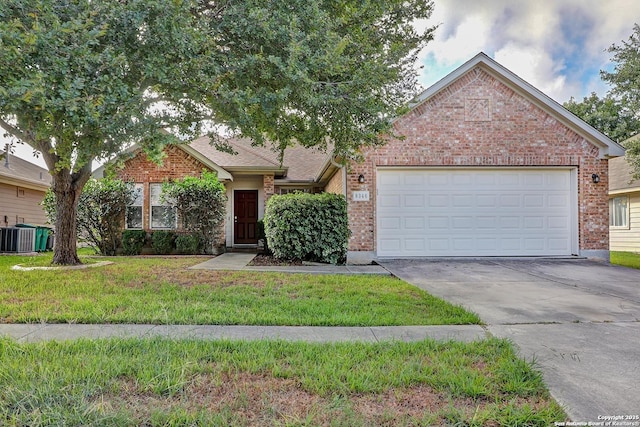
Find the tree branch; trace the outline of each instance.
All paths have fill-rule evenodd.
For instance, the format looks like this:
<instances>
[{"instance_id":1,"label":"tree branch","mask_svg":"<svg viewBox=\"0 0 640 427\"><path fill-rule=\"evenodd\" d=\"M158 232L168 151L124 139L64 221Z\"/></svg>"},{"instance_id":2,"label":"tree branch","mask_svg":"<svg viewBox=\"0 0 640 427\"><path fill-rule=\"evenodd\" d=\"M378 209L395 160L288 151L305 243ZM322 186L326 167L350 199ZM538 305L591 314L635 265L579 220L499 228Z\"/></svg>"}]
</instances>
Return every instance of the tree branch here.
<instances>
[{"instance_id":1,"label":"tree branch","mask_svg":"<svg viewBox=\"0 0 640 427\"><path fill-rule=\"evenodd\" d=\"M31 146L37 149L35 146L36 142L28 133L24 132L16 127L7 122L0 117L0 127L1 127L10 134Z\"/></svg>"}]
</instances>

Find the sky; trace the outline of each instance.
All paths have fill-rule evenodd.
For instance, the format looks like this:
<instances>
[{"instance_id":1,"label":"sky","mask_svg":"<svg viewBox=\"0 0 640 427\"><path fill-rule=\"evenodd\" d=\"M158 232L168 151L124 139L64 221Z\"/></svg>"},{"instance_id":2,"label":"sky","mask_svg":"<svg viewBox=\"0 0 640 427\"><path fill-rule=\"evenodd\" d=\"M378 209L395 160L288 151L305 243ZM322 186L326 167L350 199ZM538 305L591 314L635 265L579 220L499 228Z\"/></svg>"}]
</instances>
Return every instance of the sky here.
<instances>
[{"instance_id":1,"label":"sky","mask_svg":"<svg viewBox=\"0 0 640 427\"><path fill-rule=\"evenodd\" d=\"M434 0L434 12L429 20L421 22L417 26L429 26L438 25L434 38L421 53L419 59L420 73L419 82L426 89L478 53L483 52L561 104L573 97L579 100L593 92L603 97L609 88L600 80L600 70L611 70L610 54L605 50L613 44L620 44L632 34L634 22L640 23L640 0ZM15 146L17 155L44 166L41 159L32 159L32 149L24 145ZM5 140L0 136L0 141L4 147Z\"/></svg>"},{"instance_id":2,"label":"sky","mask_svg":"<svg viewBox=\"0 0 640 427\"><path fill-rule=\"evenodd\" d=\"M600 70L612 70L611 54L605 50L613 44L618 45L631 36L634 23L640 23L640 1L634 0L433 0L435 8L430 20L420 23L427 26L438 25L434 38L420 54L421 71L420 82L425 88L430 86L481 51L559 103L564 103L572 97L581 100L593 91L603 97L609 88L600 80Z\"/></svg>"}]
</instances>

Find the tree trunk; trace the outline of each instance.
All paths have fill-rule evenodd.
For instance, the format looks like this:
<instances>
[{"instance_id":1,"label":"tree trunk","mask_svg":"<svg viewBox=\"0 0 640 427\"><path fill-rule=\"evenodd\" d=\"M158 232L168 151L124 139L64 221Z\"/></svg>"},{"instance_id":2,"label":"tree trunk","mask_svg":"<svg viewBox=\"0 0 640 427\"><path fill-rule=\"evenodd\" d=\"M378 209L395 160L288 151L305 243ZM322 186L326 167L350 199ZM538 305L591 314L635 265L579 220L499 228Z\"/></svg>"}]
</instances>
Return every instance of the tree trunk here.
<instances>
[{"instance_id":1,"label":"tree trunk","mask_svg":"<svg viewBox=\"0 0 640 427\"><path fill-rule=\"evenodd\" d=\"M82 190L90 175L90 166L84 168L77 172L73 173L65 169L55 172L53 176L52 190L55 194L56 202L55 238L53 263L61 265L74 265L81 264L77 254L77 231L76 226L78 202Z\"/></svg>"},{"instance_id":2,"label":"tree trunk","mask_svg":"<svg viewBox=\"0 0 640 427\"><path fill-rule=\"evenodd\" d=\"M56 199L56 210L55 239L53 263L64 265L75 265L81 263L77 254L77 247L76 243L77 237L76 225L77 211L77 197L74 191L62 192L54 192Z\"/></svg>"}]
</instances>

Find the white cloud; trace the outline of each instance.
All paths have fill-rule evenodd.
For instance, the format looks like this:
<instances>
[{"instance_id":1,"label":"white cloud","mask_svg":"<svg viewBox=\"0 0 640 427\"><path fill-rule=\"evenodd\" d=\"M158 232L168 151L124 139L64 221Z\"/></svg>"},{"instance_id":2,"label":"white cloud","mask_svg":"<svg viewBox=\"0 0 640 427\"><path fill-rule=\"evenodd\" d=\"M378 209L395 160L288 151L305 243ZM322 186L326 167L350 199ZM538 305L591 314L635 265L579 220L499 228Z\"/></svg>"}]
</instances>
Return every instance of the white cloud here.
<instances>
[{"instance_id":1,"label":"white cloud","mask_svg":"<svg viewBox=\"0 0 640 427\"><path fill-rule=\"evenodd\" d=\"M479 52L483 51L530 83L558 101L563 102L573 96L580 99L594 91L604 96L608 87L599 79L599 70L606 67L610 56L605 49L629 37L635 21L640 15L640 2L636 0L610 0L606 2L599 0L440 0L435 3L435 11L428 24L442 24L436 31L434 40L430 42L420 56L425 67L421 79L422 83L429 86Z\"/></svg>"},{"instance_id":2,"label":"white cloud","mask_svg":"<svg viewBox=\"0 0 640 427\"><path fill-rule=\"evenodd\" d=\"M568 85L566 76L561 74L562 65L553 61L549 54L540 48L532 47L521 47L512 43L510 43L494 53L494 59L499 63L544 93L556 99L569 99L571 89L575 89L572 85Z\"/></svg>"}]
</instances>

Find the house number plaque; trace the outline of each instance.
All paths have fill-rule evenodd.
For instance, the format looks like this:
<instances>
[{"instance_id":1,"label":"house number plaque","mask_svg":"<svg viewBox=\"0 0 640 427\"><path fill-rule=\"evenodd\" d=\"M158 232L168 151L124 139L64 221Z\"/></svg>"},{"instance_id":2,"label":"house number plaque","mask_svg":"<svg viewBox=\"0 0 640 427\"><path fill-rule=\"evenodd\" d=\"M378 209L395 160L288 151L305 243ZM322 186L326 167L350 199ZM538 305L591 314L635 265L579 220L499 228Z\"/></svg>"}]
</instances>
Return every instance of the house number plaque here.
<instances>
[{"instance_id":1,"label":"house number plaque","mask_svg":"<svg viewBox=\"0 0 640 427\"><path fill-rule=\"evenodd\" d=\"M369 201L370 196L369 195L369 191L353 191L352 194L353 201Z\"/></svg>"}]
</instances>

